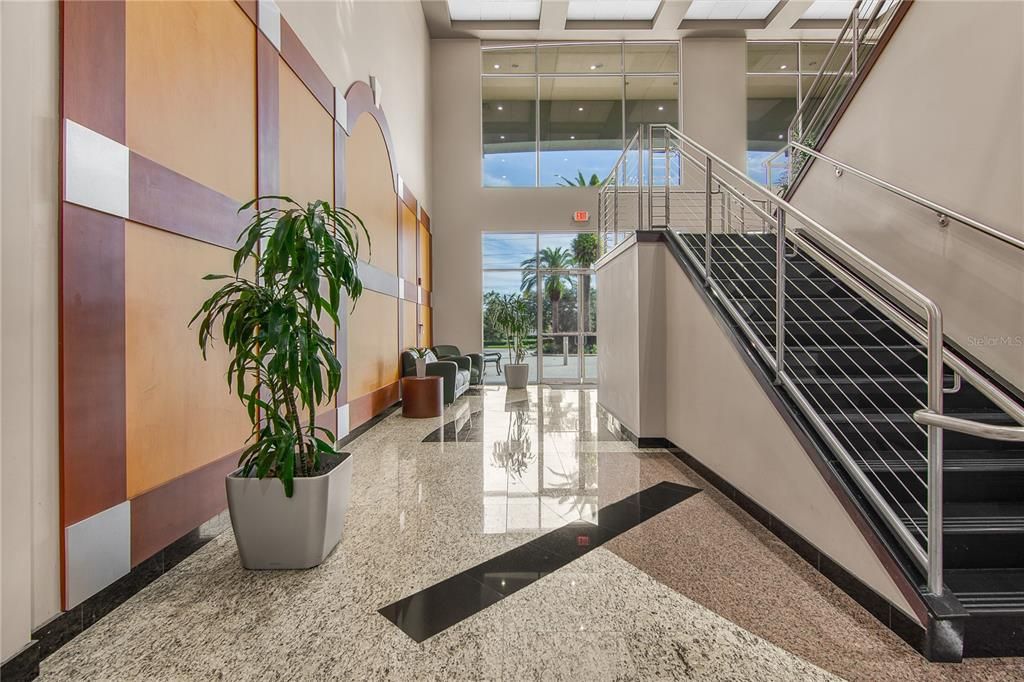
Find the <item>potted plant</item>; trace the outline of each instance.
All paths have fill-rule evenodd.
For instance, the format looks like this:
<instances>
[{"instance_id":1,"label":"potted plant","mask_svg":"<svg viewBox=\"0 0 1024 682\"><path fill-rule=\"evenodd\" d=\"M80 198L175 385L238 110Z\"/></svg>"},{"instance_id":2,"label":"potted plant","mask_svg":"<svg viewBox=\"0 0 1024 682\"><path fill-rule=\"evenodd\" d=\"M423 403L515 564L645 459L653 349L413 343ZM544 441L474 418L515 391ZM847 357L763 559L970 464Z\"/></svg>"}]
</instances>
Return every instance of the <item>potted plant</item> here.
<instances>
[{"instance_id":1,"label":"potted plant","mask_svg":"<svg viewBox=\"0 0 1024 682\"><path fill-rule=\"evenodd\" d=\"M422 378L426 376L426 360L429 349L425 347L413 347L408 350L415 356L415 369L417 378Z\"/></svg>"},{"instance_id":2,"label":"potted plant","mask_svg":"<svg viewBox=\"0 0 1024 682\"><path fill-rule=\"evenodd\" d=\"M529 365L523 362L525 357L524 338L533 326L533 321L525 297L513 294L489 296L486 314L490 323L507 341L510 363L504 365L504 377L506 385L509 389L521 389L526 387L529 377Z\"/></svg>"},{"instance_id":3,"label":"potted plant","mask_svg":"<svg viewBox=\"0 0 1024 682\"><path fill-rule=\"evenodd\" d=\"M307 568L321 563L341 539L353 465L350 455L336 451L334 433L316 424L316 411L339 390L343 367L336 354L334 341L321 330L320 319L325 316L338 324L341 307L360 296L363 288L356 269L361 233L370 238L359 216L321 200L302 206L287 197L259 197L240 208L241 212L268 201L276 207L257 210L240 236L231 275L207 274L206 280L229 280L205 301L190 323L199 322L198 340L204 356L219 335L231 354L226 381L246 408L253 430L239 461L240 467L226 478L229 511L243 567L252 569Z\"/></svg>"}]
</instances>

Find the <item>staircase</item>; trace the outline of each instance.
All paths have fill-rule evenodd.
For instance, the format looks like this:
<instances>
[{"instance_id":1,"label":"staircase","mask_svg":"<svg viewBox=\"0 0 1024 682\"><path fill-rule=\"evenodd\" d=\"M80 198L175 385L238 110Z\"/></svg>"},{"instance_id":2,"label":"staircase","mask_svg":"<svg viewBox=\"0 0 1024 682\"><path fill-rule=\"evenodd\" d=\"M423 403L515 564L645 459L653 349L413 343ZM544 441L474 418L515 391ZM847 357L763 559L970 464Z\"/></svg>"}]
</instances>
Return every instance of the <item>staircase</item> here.
<instances>
[{"instance_id":1,"label":"staircase","mask_svg":"<svg viewBox=\"0 0 1024 682\"><path fill-rule=\"evenodd\" d=\"M927 430L913 419L914 412L927 406L926 348L885 318L864 299L815 262L794 249L786 256L785 368L812 405L815 413L853 454L861 471L871 480L911 534L925 544L927 524ZM970 616L965 627L965 655L1024 654L1024 448L1018 443L985 439L956 432L945 433L944 490L945 584ZM775 344L775 234L712 234L712 276L728 302L768 348ZM986 423L1012 425L1012 420L980 392L946 372L945 414ZM704 262L707 238L705 234L679 233L697 262ZM831 464L842 469L834 455Z\"/></svg>"},{"instance_id":2,"label":"staircase","mask_svg":"<svg viewBox=\"0 0 1024 682\"><path fill-rule=\"evenodd\" d=\"M918 594L915 610L926 624L914 643L933 660L958 660L963 656L1024 655L1024 407L1013 392L944 338L941 309L930 299L864 255L828 229L671 126L656 123L634 138L612 172L618 183L606 183L599 195L600 241L607 250L635 231L658 230L672 253L751 352L795 419L819 445L817 455L839 478L899 570L903 587ZM1024 241L813 151L826 160L911 202L1002 242L1006 248L1024 249Z\"/></svg>"}]
</instances>

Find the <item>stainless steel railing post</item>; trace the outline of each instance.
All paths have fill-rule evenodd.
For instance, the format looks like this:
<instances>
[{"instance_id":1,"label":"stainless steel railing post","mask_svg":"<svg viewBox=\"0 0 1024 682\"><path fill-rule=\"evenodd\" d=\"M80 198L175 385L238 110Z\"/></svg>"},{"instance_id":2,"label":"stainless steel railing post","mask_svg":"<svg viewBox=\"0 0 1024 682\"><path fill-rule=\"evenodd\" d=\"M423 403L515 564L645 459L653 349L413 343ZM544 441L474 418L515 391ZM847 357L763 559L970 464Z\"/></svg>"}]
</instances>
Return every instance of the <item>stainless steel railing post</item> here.
<instances>
[{"instance_id":1,"label":"stainless steel railing post","mask_svg":"<svg viewBox=\"0 0 1024 682\"><path fill-rule=\"evenodd\" d=\"M935 424L928 424L927 429L928 463L928 491L927 500L928 512L927 537L928 553L928 591L937 596L942 596L943 589L943 429ZM943 330L941 310L933 304L928 311L928 364L927 375L928 407L934 414L943 414Z\"/></svg>"},{"instance_id":2,"label":"stainless steel railing post","mask_svg":"<svg viewBox=\"0 0 1024 682\"><path fill-rule=\"evenodd\" d=\"M664 165L665 173L665 193L664 200L665 220L666 228L671 229L671 223L670 216L671 212L670 191L671 187L670 176L670 148L668 142L667 133L664 138L664 150L663 152L665 161Z\"/></svg>"},{"instance_id":3,"label":"stainless steel railing post","mask_svg":"<svg viewBox=\"0 0 1024 682\"><path fill-rule=\"evenodd\" d=\"M785 280L786 276L785 255L786 213L780 205L777 212L776 241L776 311L775 338L776 346L775 351L776 381L781 381L781 376L784 370L785 352Z\"/></svg>"},{"instance_id":4,"label":"stainless steel railing post","mask_svg":"<svg viewBox=\"0 0 1024 682\"><path fill-rule=\"evenodd\" d=\"M859 14L861 2L859 1L854 4L852 12L852 78L856 79L858 71L859 34Z\"/></svg>"},{"instance_id":5,"label":"stainless steel railing post","mask_svg":"<svg viewBox=\"0 0 1024 682\"><path fill-rule=\"evenodd\" d=\"M712 225L712 161L710 157L706 155L704 168L705 172L705 235L706 239L705 246L705 284L709 283L711 278Z\"/></svg>"}]
</instances>

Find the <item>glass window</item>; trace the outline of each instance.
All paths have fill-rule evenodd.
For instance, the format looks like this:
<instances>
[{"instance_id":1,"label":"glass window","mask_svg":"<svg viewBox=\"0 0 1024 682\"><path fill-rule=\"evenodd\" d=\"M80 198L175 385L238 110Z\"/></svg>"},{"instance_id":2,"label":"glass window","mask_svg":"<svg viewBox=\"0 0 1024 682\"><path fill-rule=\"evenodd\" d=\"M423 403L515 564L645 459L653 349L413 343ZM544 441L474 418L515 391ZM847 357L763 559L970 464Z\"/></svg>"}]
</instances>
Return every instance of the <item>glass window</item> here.
<instances>
[{"instance_id":1,"label":"glass window","mask_svg":"<svg viewBox=\"0 0 1024 682\"><path fill-rule=\"evenodd\" d=\"M486 75L523 74L531 74L536 72L536 50L534 46L520 48L486 49L482 51L481 72Z\"/></svg>"},{"instance_id":2,"label":"glass window","mask_svg":"<svg viewBox=\"0 0 1024 682\"><path fill-rule=\"evenodd\" d=\"M623 148L623 132L630 138L639 126L649 123L679 124L679 43L662 41L637 43L581 43L482 48L483 186L490 187L557 186L589 186L599 184L607 176Z\"/></svg>"},{"instance_id":3,"label":"glass window","mask_svg":"<svg viewBox=\"0 0 1024 682\"><path fill-rule=\"evenodd\" d=\"M832 47L833 43L803 42L801 46L800 68L803 75L815 75L821 70L826 58ZM828 61L826 72L839 72L851 49L849 44L843 43L836 50Z\"/></svg>"},{"instance_id":4,"label":"glass window","mask_svg":"<svg viewBox=\"0 0 1024 682\"><path fill-rule=\"evenodd\" d=\"M626 73L658 73L679 74L679 52L677 43L627 43L624 48L625 68Z\"/></svg>"},{"instance_id":5,"label":"glass window","mask_svg":"<svg viewBox=\"0 0 1024 682\"><path fill-rule=\"evenodd\" d=\"M799 76L795 75L748 75L747 80L747 109L748 117L747 140L747 156L748 176L759 182L766 183L767 179L761 163L771 155L786 145L787 130L796 112L798 98Z\"/></svg>"},{"instance_id":6,"label":"glass window","mask_svg":"<svg viewBox=\"0 0 1024 682\"><path fill-rule=\"evenodd\" d=\"M484 187L517 186L536 186L536 79L532 77L483 78L482 89L483 181Z\"/></svg>"},{"instance_id":7,"label":"glass window","mask_svg":"<svg viewBox=\"0 0 1024 682\"><path fill-rule=\"evenodd\" d=\"M522 267L524 262L534 257L537 251L537 237L535 233L484 233L483 238L483 269L512 269L517 270Z\"/></svg>"},{"instance_id":8,"label":"glass window","mask_svg":"<svg viewBox=\"0 0 1024 682\"><path fill-rule=\"evenodd\" d=\"M788 72L796 74L798 70L798 46L796 42L775 43L763 42L750 42L747 48L747 73L783 73Z\"/></svg>"},{"instance_id":9,"label":"glass window","mask_svg":"<svg viewBox=\"0 0 1024 682\"><path fill-rule=\"evenodd\" d=\"M540 85L540 186L578 184L581 174L585 185L597 184L608 174L622 150L622 94L623 82L621 77L593 77L559 78L541 77Z\"/></svg>"},{"instance_id":10,"label":"glass window","mask_svg":"<svg viewBox=\"0 0 1024 682\"><path fill-rule=\"evenodd\" d=\"M565 73L563 74L612 73L618 74L622 72L622 43L598 44L543 46L538 47L538 72L546 74Z\"/></svg>"}]
</instances>

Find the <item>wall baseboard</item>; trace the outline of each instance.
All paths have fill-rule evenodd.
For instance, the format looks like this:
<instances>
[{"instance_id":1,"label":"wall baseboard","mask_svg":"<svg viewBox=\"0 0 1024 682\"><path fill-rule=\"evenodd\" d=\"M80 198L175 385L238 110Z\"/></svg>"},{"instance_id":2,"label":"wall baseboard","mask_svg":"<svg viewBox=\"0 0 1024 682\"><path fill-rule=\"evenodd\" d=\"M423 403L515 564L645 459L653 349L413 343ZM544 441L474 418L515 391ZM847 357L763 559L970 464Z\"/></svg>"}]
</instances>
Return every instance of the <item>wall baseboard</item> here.
<instances>
[{"instance_id":1,"label":"wall baseboard","mask_svg":"<svg viewBox=\"0 0 1024 682\"><path fill-rule=\"evenodd\" d=\"M231 528L228 512L224 509L205 522L135 566L129 573L75 607L59 614L32 632L33 641L20 652L3 664L0 675L4 681L31 680L39 674L39 663L85 630L222 533ZM399 405L393 405L374 416L337 442L342 448L363 434L396 410Z\"/></svg>"},{"instance_id":2,"label":"wall baseboard","mask_svg":"<svg viewBox=\"0 0 1024 682\"><path fill-rule=\"evenodd\" d=\"M925 628L893 605L830 557L820 551L791 527L727 481L692 455L663 438L650 440L664 441L668 445L638 446L664 448L703 478L779 539L826 578L917 651L927 657L927 634Z\"/></svg>"}]
</instances>

